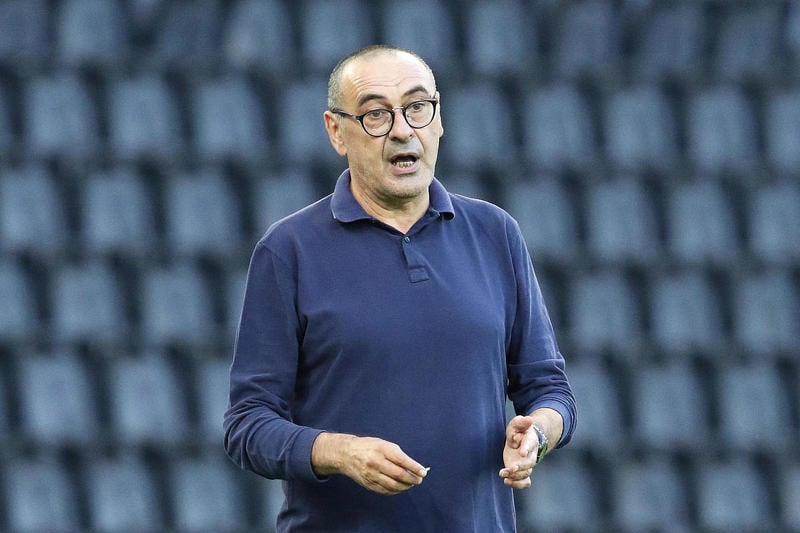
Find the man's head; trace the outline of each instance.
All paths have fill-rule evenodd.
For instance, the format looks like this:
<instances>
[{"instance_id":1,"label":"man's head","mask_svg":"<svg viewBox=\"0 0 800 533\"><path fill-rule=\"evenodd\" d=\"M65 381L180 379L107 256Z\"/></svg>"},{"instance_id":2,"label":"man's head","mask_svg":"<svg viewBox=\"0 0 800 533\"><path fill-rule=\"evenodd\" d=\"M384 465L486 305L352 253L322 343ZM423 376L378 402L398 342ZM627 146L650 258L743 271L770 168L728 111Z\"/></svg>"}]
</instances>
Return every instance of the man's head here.
<instances>
[{"instance_id":1,"label":"man's head","mask_svg":"<svg viewBox=\"0 0 800 533\"><path fill-rule=\"evenodd\" d=\"M347 157L351 172L351 186L356 194L387 207L426 195L433 175L438 152L439 140L443 131L434 76L427 64L417 55L401 49L382 46L373 46L351 54L338 63L329 79L328 102L329 108L325 113L325 124L331 142L337 153ZM385 128L373 128L373 117L389 118ZM371 111L379 111L374 115L362 116Z\"/></svg>"}]
</instances>

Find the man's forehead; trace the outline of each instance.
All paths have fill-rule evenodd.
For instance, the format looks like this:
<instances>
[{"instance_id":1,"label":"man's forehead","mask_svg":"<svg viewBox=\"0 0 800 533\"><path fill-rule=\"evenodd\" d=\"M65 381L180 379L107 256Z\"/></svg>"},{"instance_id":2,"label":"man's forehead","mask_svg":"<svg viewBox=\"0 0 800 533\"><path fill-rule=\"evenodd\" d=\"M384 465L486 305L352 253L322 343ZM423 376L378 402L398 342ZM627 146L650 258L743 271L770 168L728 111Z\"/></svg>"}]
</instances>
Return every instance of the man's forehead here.
<instances>
[{"instance_id":1,"label":"man's forehead","mask_svg":"<svg viewBox=\"0 0 800 533\"><path fill-rule=\"evenodd\" d=\"M400 52L379 52L359 59L350 64L343 74L344 91L348 98L358 98L360 94L365 92L390 94L396 92L402 93L414 87L422 86L431 95L435 90L435 82L430 72L425 65L412 55Z\"/></svg>"}]
</instances>

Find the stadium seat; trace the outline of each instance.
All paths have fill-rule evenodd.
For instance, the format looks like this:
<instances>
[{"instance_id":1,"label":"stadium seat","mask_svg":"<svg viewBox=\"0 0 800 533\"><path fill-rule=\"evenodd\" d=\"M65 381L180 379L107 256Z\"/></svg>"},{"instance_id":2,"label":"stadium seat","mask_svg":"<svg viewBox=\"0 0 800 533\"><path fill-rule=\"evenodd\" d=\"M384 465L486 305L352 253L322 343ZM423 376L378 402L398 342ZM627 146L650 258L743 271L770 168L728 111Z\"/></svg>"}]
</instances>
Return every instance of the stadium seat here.
<instances>
[{"instance_id":1,"label":"stadium seat","mask_svg":"<svg viewBox=\"0 0 800 533\"><path fill-rule=\"evenodd\" d=\"M521 509L523 513L518 518L523 527L546 531L595 531L600 518L597 487L591 473L585 466L573 459L552 457L536 468L534 484L539 490L534 489L529 492L519 493L526 503Z\"/></svg>"},{"instance_id":2,"label":"stadium seat","mask_svg":"<svg viewBox=\"0 0 800 533\"><path fill-rule=\"evenodd\" d=\"M141 302L142 338L147 345L157 347L171 344L186 345L201 345L211 341L216 334L215 329L211 297L204 281L198 270L186 264L163 268L149 269L143 273L141 281Z\"/></svg>"},{"instance_id":3,"label":"stadium seat","mask_svg":"<svg viewBox=\"0 0 800 533\"><path fill-rule=\"evenodd\" d=\"M664 365L652 365L636 369L633 389L633 419L637 440L650 449L667 452L677 450L690 451L696 447L708 446L709 436L706 430L708 424L706 408L708 404L704 388L694 371L688 364L675 362Z\"/></svg>"},{"instance_id":4,"label":"stadium seat","mask_svg":"<svg viewBox=\"0 0 800 533\"><path fill-rule=\"evenodd\" d=\"M753 465L743 460L717 463L703 463L698 466L697 482L697 508L699 516L699 526L712 531L771 531L768 497L759 473Z\"/></svg>"},{"instance_id":5,"label":"stadium seat","mask_svg":"<svg viewBox=\"0 0 800 533\"><path fill-rule=\"evenodd\" d=\"M777 3L727 9L722 18L720 32L716 42L714 60L717 76L722 80L735 82L764 81L774 74L778 74L775 61L779 53L782 10Z\"/></svg>"},{"instance_id":6,"label":"stadium seat","mask_svg":"<svg viewBox=\"0 0 800 533\"><path fill-rule=\"evenodd\" d=\"M68 353L60 353L49 356L37 356L27 355L19 359L19 399L23 434L36 445L47 447L86 445L92 443L96 440L98 432L93 388L86 370L79 360Z\"/></svg>"},{"instance_id":7,"label":"stadium seat","mask_svg":"<svg viewBox=\"0 0 800 533\"><path fill-rule=\"evenodd\" d=\"M81 530L76 490L71 484L66 469L52 459L15 459L7 466L5 480L5 493L7 501L6 511L9 530L18 533L70 533Z\"/></svg>"},{"instance_id":8,"label":"stadium seat","mask_svg":"<svg viewBox=\"0 0 800 533\"><path fill-rule=\"evenodd\" d=\"M67 243L66 218L58 189L52 178L42 167L30 166L19 169L0 172L0 250L6 253L18 254L27 253L44 258L62 255Z\"/></svg>"},{"instance_id":9,"label":"stadium seat","mask_svg":"<svg viewBox=\"0 0 800 533\"><path fill-rule=\"evenodd\" d=\"M302 29L302 47L305 64L315 73L327 76L339 60L348 54L371 44L374 40L369 13L365 5L354 0L340 0L336 2L325 0L302 0L303 15L301 19Z\"/></svg>"},{"instance_id":10,"label":"stadium seat","mask_svg":"<svg viewBox=\"0 0 800 533\"><path fill-rule=\"evenodd\" d=\"M136 161L141 160L168 163L180 157L183 149L183 142L181 136L181 119L176 100L165 81L152 75L142 75L135 78L123 79L112 83L109 90L109 137L110 147L115 158L124 161Z\"/></svg>"},{"instance_id":11,"label":"stadium seat","mask_svg":"<svg viewBox=\"0 0 800 533\"><path fill-rule=\"evenodd\" d=\"M738 254L736 227L737 220L728 197L719 184L709 180L705 180L677 185L667 196L667 234L669 250L681 262L694 265L707 263L724 266L733 262Z\"/></svg>"},{"instance_id":12,"label":"stadium seat","mask_svg":"<svg viewBox=\"0 0 800 533\"><path fill-rule=\"evenodd\" d=\"M5 64L26 71L32 71L39 67L46 59L50 50L47 22L48 14L48 3L44 0L7 0L0 3L0 64Z\"/></svg>"},{"instance_id":13,"label":"stadium seat","mask_svg":"<svg viewBox=\"0 0 800 533\"><path fill-rule=\"evenodd\" d=\"M308 164L313 160L339 161L339 157L331 146L328 136L325 130L322 115L327 106L327 80L321 77L315 77L288 84L280 97L280 114L276 119L281 121L282 129L280 139L279 163L293 165Z\"/></svg>"},{"instance_id":14,"label":"stadium seat","mask_svg":"<svg viewBox=\"0 0 800 533\"><path fill-rule=\"evenodd\" d=\"M562 79L574 80L585 76L600 80L613 79L616 75L620 66L621 36L618 18L611 3L600 0L588 0L583 2L566 4L564 7L561 20L553 34L553 50L554 70L556 75Z\"/></svg>"},{"instance_id":15,"label":"stadium seat","mask_svg":"<svg viewBox=\"0 0 800 533\"><path fill-rule=\"evenodd\" d=\"M780 503L782 522L785 527L790 530L800 530L800 508L797 504L800 499L800 465L796 463L786 468L784 468L781 473L782 480L780 488Z\"/></svg>"},{"instance_id":16,"label":"stadium seat","mask_svg":"<svg viewBox=\"0 0 800 533\"><path fill-rule=\"evenodd\" d=\"M650 292L650 306L652 335L660 349L669 354L686 354L695 351L716 355L722 350L724 336L722 325L723 307L718 296L714 291L706 278L697 272L685 271L677 274L662 276L654 280Z\"/></svg>"},{"instance_id":17,"label":"stadium seat","mask_svg":"<svg viewBox=\"0 0 800 533\"><path fill-rule=\"evenodd\" d=\"M790 436L787 430L787 421L790 417L790 409L778 369L771 365L759 363L727 367L719 372L719 397L720 439L727 447L744 452L769 451L780 452L790 444Z\"/></svg>"},{"instance_id":18,"label":"stadium seat","mask_svg":"<svg viewBox=\"0 0 800 533\"><path fill-rule=\"evenodd\" d=\"M219 0L179 0L164 3L160 24L157 33L153 55L158 64L164 68L182 71L208 71L221 56L221 30L222 12Z\"/></svg>"},{"instance_id":19,"label":"stadium seat","mask_svg":"<svg viewBox=\"0 0 800 533\"><path fill-rule=\"evenodd\" d=\"M90 521L93 530L107 532L154 531L163 529L161 502L152 474L140 460L134 457L124 457L113 459L101 459L93 460L86 470L86 487Z\"/></svg>"},{"instance_id":20,"label":"stadium seat","mask_svg":"<svg viewBox=\"0 0 800 533\"><path fill-rule=\"evenodd\" d=\"M93 262L80 266L64 266L56 272L53 278L52 301L52 326L54 339L60 343L86 342L105 345L123 342L127 331L124 297L117 281L118 275L107 266L98 262Z\"/></svg>"},{"instance_id":21,"label":"stadium seat","mask_svg":"<svg viewBox=\"0 0 800 533\"><path fill-rule=\"evenodd\" d=\"M658 233L656 225L655 212L652 200L639 181L627 178L621 178L614 181L596 184L589 188L587 195L587 244L589 250L599 261L616 264L653 262L658 256Z\"/></svg>"},{"instance_id":22,"label":"stadium seat","mask_svg":"<svg viewBox=\"0 0 800 533\"><path fill-rule=\"evenodd\" d=\"M153 254L156 241L155 228L155 215L149 193L145 184L139 176L126 170L113 170L106 173L92 175L83 182L81 207L82 235L84 246L90 255L99 254L120 254L127 258L143 258Z\"/></svg>"},{"instance_id":23,"label":"stadium seat","mask_svg":"<svg viewBox=\"0 0 800 533\"><path fill-rule=\"evenodd\" d=\"M35 337L40 327L36 302L32 284L25 271L17 264L8 259L2 259L0 263L0 302L4 302L0 307L0 342L15 341L29 341Z\"/></svg>"},{"instance_id":24,"label":"stadium seat","mask_svg":"<svg viewBox=\"0 0 800 533\"><path fill-rule=\"evenodd\" d=\"M560 171L566 169L586 169L596 160L597 152L595 141L595 132L588 103L575 86L560 84L537 89L530 93L525 101L523 113L524 139L527 159L535 167L545 171Z\"/></svg>"},{"instance_id":25,"label":"stadium seat","mask_svg":"<svg viewBox=\"0 0 800 533\"><path fill-rule=\"evenodd\" d=\"M179 458L171 465L170 472L172 491L171 497L174 515L174 524L177 530L188 532L205 531L238 531L246 525L245 510L242 495L234 477L235 467L231 463L215 457L199 459Z\"/></svg>"},{"instance_id":26,"label":"stadium seat","mask_svg":"<svg viewBox=\"0 0 800 533\"><path fill-rule=\"evenodd\" d=\"M474 198L483 199L487 199L487 192L479 176L472 172L466 171L454 172L447 172L447 177L440 178L443 184L448 192Z\"/></svg>"},{"instance_id":27,"label":"stadium seat","mask_svg":"<svg viewBox=\"0 0 800 533\"><path fill-rule=\"evenodd\" d=\"M507 171L517 167L517 156L515 143L509 139L509 133L512 129L512 109L507 99L494 84L484 83L459 87L448 93L446 122L448 134L447 141L442 144L439 154L446 157L451 168L475 169L484 166L495 169Z\"/></svg>"},{"instance_id":28,"label":"stadium seat","mask_svg":"<svg viewBox=\"0 0 800 533\"><path fill-rule=\"evenodd\" d=\"M622 398L617 384L608 370L594 361L570 362L568 373L570 384L580 410L580 429L576 431L569 445L570 449L586 450L614 455L622 444L625 437L622 416ZM596 437L600 434L604 435L600 440Z\"/></svg>"},{"instance_id":29,"label":"stadium seat","mask_svg":"<svg viewBox=\"0 0 800 533\"><path fill-rule=\"evenodd\" d=\"M747 352L757 356L792 354L800 347L800 302L796 284L784 270L753 275L737 282L734 291L732 305L734 337Z\"/></svg>"},{"instance_id":30,"label":"stadium seat","mask_svg":"<svg viewBox=\"0 0 800 533\"><path fill-rule=\"evenodd\" d=\"M634 75L638 79L652 82L666 80L693 80L701 76L704 68L703 60L705 56L707 24L704 18L702 4L693 2L653 4L650 18L641 25L641 39L634 44L633 64Z\"/></svg>"},{"instance_id":31,"label":"stadium seat","mask_svg":"<svg viewBox=\"0 0 800 533\"><path fill-rule=\"evenodd\" d=\"M658 531L687 531L690 524L690 516L686 492L683 486L680 473L674 465L661 457L644 461L626 462L613 468L613 497L612 502L616 526L625 532Z\"/></svg>"},{"instance_id":32,"label":"stadium seat","mask_svg":"<svg viewBox=\"0 0 800 533\"><path fill-rule=\"evenodd\" d=\"M618 168L628 171L635 171L651 168L663 170L674 164L678 154L676 121L672 110L663 94L653 87L647 86L640 86L618 91L612 95L605 109L605 135L608 157Z\"/></svg>"},{"instance_id":33,"label":"stadium seat","mask_svg":"<svg viewBox=\"0 0 800 533\"><path fill-rule=\"evenodd\" d=\"M749 233L750 249L757 259L771 263L788 266L800 262L800 187L797 182L785 181L760 187L751 192L749 204Z\"/></svg>"},{"instance_id":34,"label":"stadium seat","mask_svg":"<svg viewBox=\"0 0 800 533\"><path fill-rule=\"evenodd\" d=\"M687 121L688 153L691 160L701 172L718 174L726 172L746 173L751 172L758 159L756 122L752 110L741 89L733 86L716 86L709 89L702 90L689 97L687 108Z\"/></svg>"},{"instance_id":35,"label":"stadium seat","mask_svg":"<svg viewBox=\"0 0 800 533\"><path fill-rule=\"evenodd\" d=\"M6 85L0 83L0 157L6 157L12 151L15 141L12 126L12 108L9 102L8 96L9 92Z\"/></svg>"},{"instance_id":36,"label":"stadium seat","mask_svg":"<svg viewBox=\"0 0 800 533\"><path fill-rule=\"evenodd\" d=\"M207 162L217 162L229 160L251 163L259 163L267 158L266 150L268 146L265 130L265 118L256 95L243 78L230 78L205 82L195 90L192 101L192 115L193 119L195 148L200 158Z\"/></svg>"},{"instance_id":37,"label":"stadium seat","mask_svg":"<svg viewBox=\"0 0 800 533\"><path fill-rule=\"evenodd\" d=\"M238 250L240 243L239 210L230 185L222 176L213 172L203 172L195 175L183 175L171 177L166 180L165 201L167 206L166 227L167 240L173 253L179 257L187 257L199 255L207 255L217 258L229 258Z\"/></svg>"},{"instance_id":38,"label":"stadium seat","mask_svg":"<svg viewBox=\"0 0 800 533\"><path fill-rule=\"evenodd\" d=\"M598 356L605 350L611 350L616 356L639 356L638 349L641 342L641 321L634 292L629 282L619 271L606 271L592 274L584 274L573 280L571 289L568 294L570 335L581 355Z\"/></svg>"},{"instance_id":39,"label":"stadium seat","mask_svg":"<svg viewBox=\"0 0 800 533\"><path fill-rule=\"evenodd\" d=\"M260 496L260 506L261 514L260 525L264 527L268 533L276 531L276 524L278 515L285 501L285 497L282 488L282 482L279 480L272 480L265 479L259 480Z\"/></svg>"},{"instance_id":40,"label":"stadium seat","mask_svg":"<svg viewBox=\"0 0 800 533\"><path fill-rule=\"evenodd\" d=\"M764 137L766 157L769 162L777 172L790 175L794 174L800 166L800 154L796 148L800 142L800 91L794 90L787 91L777 91L765 96L764 121Z\"/></svg>"},{"instance_id":41,"label":"stadium seat","mask_svg":"<svg viewBox=\"0 0 800 533\"><path fill-rule=\"evenodd\" d=\"M383 5L381 33L386 44L392 45L411 50L420 55L438 76L446 77L459 71L459 64L456 49L456 24L444 0L397 0Z\"/></svg>"},{"instance_id":42,"label":"stadium seat","mask_svg":"<svg viewBox=\"0 0 800 533\"><path fill-rule=\"evenodd\" d=\"M468 5L465 24L466 58L468 65L478 76L496 79L523 77L533 72L540 64L537 48L538 32L526 9L519 0L503 0L499 1L481 1L473 2Z\"/></svg>"},{"instance_id":43,"label":"stadium seat","mask_svg":"<svg viewBox=\"0 0 800 533\"><path fill-rule=\"evenodd\" d=\"M506 187L506 196L503 204L516 219L526 240L530 252L536 261L554 261L562 263L568 263L576 258L579 243L577 222L575 209L570 196L561 182L554 179L546 178L530 182L509 183Z\"/></svg>"},{"instance_id":44,"label":"stadium seat","mask_svg":"<svg viewBox=\"0 0 800 533\"><path fill-rule=\"evenodd\" d=\"M183 392L175 372L164 356L156 355L146 355L139 357L117 357L109 362L108 379L111 423L115 438L121 446L139 446L143 445L168 447L180 444L186 439L189 430Z\"/></svg>"},{"instance_id":45,"label":"stadium seat","mask_svg":"<svg viewBox=\"0 0 800 533\"><path fill-rule=\"evenodd\" d=\"M272 223L312 203L319 198L308 173L300 169L288 169L277 176L267 177L256 182L253 199L254 218L256 223L255 236L262 236Z\"/></svg>"},{"instance_id":46,"label":"stadium seat","mask_svg":"<svg viewBox=\"0 0 800 533\"><path fill-rule=\"evenodd\" d=\"M199 416L201 433L205 441L212 445L221 443L223 439L223 432L222 425L223 417L228 405L230 363L229 359L206 359L198 362L196 376L196 389L198 393L197 405Z\"/></svg>"},{"instance_id":47,"label":"stadium seat","mask_svg":"<svg viewBox=\"0 0 800 533\"><path fill-rule=\"evenodd\" d=\"M258 72L265 71L278 75L290 70L295 63L295 49L293 32L287 4L280 0L241 0L233 5L223 32L223 47L226 63L237 69Z\"/></svg>"},{"instance_id":48,"label":"stadium seat","mask_svg":"<svg viewBox=\"0 0 800 533\"><path fill-rule=\"evenodd\" d=\"M117 0L66 0L61 3L57 26L58 39L56 48L61 62L70 68L83 67L91 67L106 68L120 66L126 53L128 34L121 3Z\"/></svg>"}]
</instances>

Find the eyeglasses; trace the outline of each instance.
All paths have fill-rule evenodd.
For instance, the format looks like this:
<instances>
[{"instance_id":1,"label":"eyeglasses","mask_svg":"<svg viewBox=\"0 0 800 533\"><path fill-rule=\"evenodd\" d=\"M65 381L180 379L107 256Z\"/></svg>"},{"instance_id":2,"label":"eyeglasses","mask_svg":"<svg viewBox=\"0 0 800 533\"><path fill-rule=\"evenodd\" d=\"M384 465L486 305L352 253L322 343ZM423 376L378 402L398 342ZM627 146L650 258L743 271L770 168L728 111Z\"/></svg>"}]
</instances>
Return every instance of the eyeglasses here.
<instances>
[{"instance_id":1,"label":"eyeglasses","mask_svg":"<svg viewBox=\"0 0 800 533\"><path fill-rule=\"evenodd\" d=\"M388 109L373 109L361 115L353 115L337 109L331 109L333 113L356 120L360 123L367 134L373 137L383 137L393 129L396 110L401 110L403 116L410 127L416 129L424 128L432 122L436 111L437 99L423 99L411 102L407 105Z\"/></svg>"}]
</instances>

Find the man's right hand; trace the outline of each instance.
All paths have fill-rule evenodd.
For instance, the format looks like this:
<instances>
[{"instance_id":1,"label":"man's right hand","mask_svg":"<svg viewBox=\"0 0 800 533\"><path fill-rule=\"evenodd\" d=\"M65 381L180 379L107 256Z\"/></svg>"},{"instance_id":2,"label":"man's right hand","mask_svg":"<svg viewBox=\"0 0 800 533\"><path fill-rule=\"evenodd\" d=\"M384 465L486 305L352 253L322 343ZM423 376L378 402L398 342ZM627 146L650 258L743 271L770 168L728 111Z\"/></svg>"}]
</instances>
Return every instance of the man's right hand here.
<instances>
[{"instance_id":1,"label":"man's right hand","mask_svg":"<svg viewBox=\"0 0 800 533\"><path fill-rule=\"evenodd\" d=\"M322 432L313 443L311 458L314 471L319 475L343 474L349 477L367 489L386 495L394 495L421 484L428 470L404 453L397 444L377 438Z\"/></svg>"}]
</instances>

